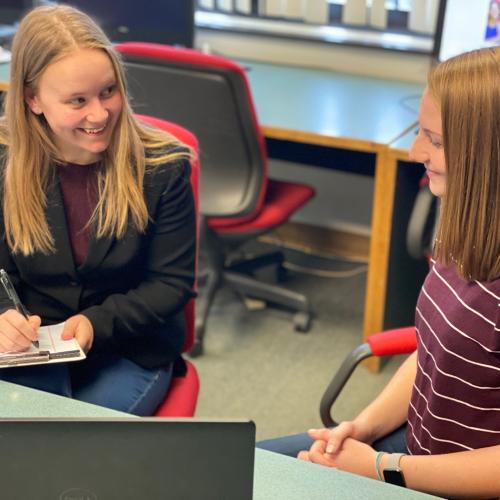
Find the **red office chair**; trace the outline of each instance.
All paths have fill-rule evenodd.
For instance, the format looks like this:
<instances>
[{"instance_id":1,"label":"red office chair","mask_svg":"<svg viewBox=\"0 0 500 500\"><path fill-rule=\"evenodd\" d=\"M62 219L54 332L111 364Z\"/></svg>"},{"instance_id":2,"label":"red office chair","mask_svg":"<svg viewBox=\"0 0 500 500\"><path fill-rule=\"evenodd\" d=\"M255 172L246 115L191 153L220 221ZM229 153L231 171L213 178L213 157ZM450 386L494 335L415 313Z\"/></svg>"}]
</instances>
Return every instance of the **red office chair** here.
<instances>
[{"instance_id":1,"label":"red office chair","mask_svg":"<svg viewBox=\"0 0 500 500\"><path fill-rule=\"evenodd\" d=\"M368 337L366 342L357 347L347 355L342 364L335 374L329 385L323 395L320 404L320 413L321 419L325 427L331 427L338 424L331 416L331 409L337 398L351 375L359 363L366 358L373 356L385 356L410 353L416 349L416 331L414 326L394 329L374 334Z\"/></svg>"},{"instance_id":2,"label":"red office chair","mask_svg":"<svg viewBox=\"0 0 500 500\"><path fill-rule=\"evenodd\" d=\"M115 47L122 54L128 75L129 89L136 111L143 111L175 122L193 131L199 141L203 166L200 198L202 218L201 231L202 248L209 262L204 290L197 302L198 312L196 331L197 341L190 354L201 355L206 322L215 293L223 283L241 294L273 303L295 311L294 324L296 330L305 332L309 329L311 314L308 299L301 294L275 285L258 281L251 275L259 267L271 264L281 266L284 256L279 252L247 259L238 251L241 245L285 222L314 195L314 190L306 185L270 180L267 176L267 157L264 140L257 119L246 75L239 65L225 58L208 55L192 50L147 43L122 43Z\"/></svg>"},{"instance_id":3,"label":"red office chair","mask_svg":"<svg viewBox=\"0 0 500 500\"><path fill-rule=\"evenodd\" d=\"M171 384L165 398L155 412L155 416L172 417L194 417L199 390L199 379L197 371L193 364L186 360L186 374L173 377ZM198 150L198 144L196 138L188 131L178 125L151 116L135 115L139 120L168 132L187 145L197 154ZM185 307L186 336L182 352L188 352L194 343L195 333L195 302L192 298ZM199 164L197 156L191 158L191 182L195 203L196 214L199 214Z\"/></svg>"}]
</instances>

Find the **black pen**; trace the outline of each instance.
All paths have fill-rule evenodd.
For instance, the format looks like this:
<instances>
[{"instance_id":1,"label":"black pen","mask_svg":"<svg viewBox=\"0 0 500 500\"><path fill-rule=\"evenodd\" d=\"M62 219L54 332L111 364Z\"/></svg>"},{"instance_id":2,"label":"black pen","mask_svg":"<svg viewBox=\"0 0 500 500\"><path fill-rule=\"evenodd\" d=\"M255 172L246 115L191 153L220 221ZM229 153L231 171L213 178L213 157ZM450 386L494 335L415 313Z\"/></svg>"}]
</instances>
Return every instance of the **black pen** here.
<instances>
[{"instance_id":1,"label":"black pen","mask_svg":"<svg viewBox=\"0 0 500 500\"><path fill-rule=\"evenodd\" d=\"M7 273L4 269L0 269L0 280L10 300L13 302L15 309L28 320L29 312L26 308L22 303ZM36 339L32 343L33 347L39 348L39 343Z\"/></svg>"}]
</instances>

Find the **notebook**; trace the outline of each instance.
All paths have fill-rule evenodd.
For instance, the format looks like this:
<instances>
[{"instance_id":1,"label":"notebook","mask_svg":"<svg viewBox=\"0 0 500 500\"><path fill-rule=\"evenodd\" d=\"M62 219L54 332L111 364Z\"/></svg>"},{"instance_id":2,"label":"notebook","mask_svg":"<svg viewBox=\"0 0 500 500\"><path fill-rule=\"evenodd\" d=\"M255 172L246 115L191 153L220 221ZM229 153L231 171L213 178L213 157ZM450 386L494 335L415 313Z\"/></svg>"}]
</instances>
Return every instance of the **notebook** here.
<instances>
[{"instance_id":1,"label":"notebook","mask_svg":"<svg viewBox=\"0 0 500 500\"><path fill-rule=\"evenodd\" d=\"M162 499L185 500L252 500L255 438L255 424L248 421L211 421L194 419L135 418L115 419L50 419L0 420L0 432L2 448L5 452L0 454L1 488L2 498L13 500L35 499L40 500L158 500Z\"/></svg>"},{"instance_id":2,"label":"notebook","mask_svg":"<svg viewBox=\"0 0 500 500\"><path fill-rule=\"evenodd\" d=\"M85 359L86 356L75 339L65 340L61 339L64 323L40 327L38 331L38 347L31 346L28 350L22 352L8 353L0 353L0 368L16 366L25 366L30 365L74 361Z\"/></svg>"}]
</instances>

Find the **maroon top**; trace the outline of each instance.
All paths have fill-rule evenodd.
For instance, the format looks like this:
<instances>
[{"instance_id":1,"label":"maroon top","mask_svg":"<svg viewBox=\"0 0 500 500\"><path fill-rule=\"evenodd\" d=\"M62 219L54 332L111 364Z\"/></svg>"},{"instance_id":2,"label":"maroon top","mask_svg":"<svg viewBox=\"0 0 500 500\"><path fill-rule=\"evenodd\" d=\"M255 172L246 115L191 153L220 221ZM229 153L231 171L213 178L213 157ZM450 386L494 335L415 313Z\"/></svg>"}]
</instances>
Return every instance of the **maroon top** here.
<instances>
[{"instance_id":1,"label":"maroon top","mask_svg":"<svg viewBox=\"0 0 500 500\"><path fill-rule=\"evenodd\" d=\"M500 444L500 278L488 282L466 281L460 278L454 266L446 267L434 262L424 284L418 300L416 314L417 342L417 372L408 414L407 443L411 454L440 454L486 447Z\"/></svg>"},{"instance_id":2,"label":"maroon top","mask_svg":"<svg viewBox=\"0 0 500 500\"><path fill-rule=\"evenodd\" d=\"M71 164L59 165L57 169L64 204L69 237L76 266L77 267L81 266L85 260L87 255L90 238L90 228L86 226L95 208L97 201L97 174L100 164L98 161L97 163L86 165Z\"/></svg>"}]
</instances>

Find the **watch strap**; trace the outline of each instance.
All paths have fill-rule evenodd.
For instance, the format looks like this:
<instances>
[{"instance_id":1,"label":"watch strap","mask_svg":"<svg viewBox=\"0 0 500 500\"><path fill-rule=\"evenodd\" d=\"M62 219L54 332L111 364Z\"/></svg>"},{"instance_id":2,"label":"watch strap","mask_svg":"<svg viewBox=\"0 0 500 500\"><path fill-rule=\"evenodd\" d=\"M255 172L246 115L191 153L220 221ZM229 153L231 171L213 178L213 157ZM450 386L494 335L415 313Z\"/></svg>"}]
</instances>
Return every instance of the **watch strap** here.
<instances>
[{"instance_id":1,"label":"watch strap","mask_svg":"<svg viewBox=\"0 0 500 500\"><path fill-rule=\"evenodd\" d=\"M399 464L402 457L407 455L404 453L391 453L393 454L389 454L389 456L384 467L384 469L391 469L395 470L400 468Z\"/></svg>"},{"instance_id":2,"label":"watch strap","mask_svg":"<svg viewBox=\"0 0 500 500\"><path fill-rule=\"evenodd\" d=\"M378 451L380 452L377 452L375 460L375 469L377 478L379 481L383 481L384 480L381 474L380 473L380 465L381 459L383 455L387 454L387 453L383 451Z\"/></svg>"}]
</instances>

